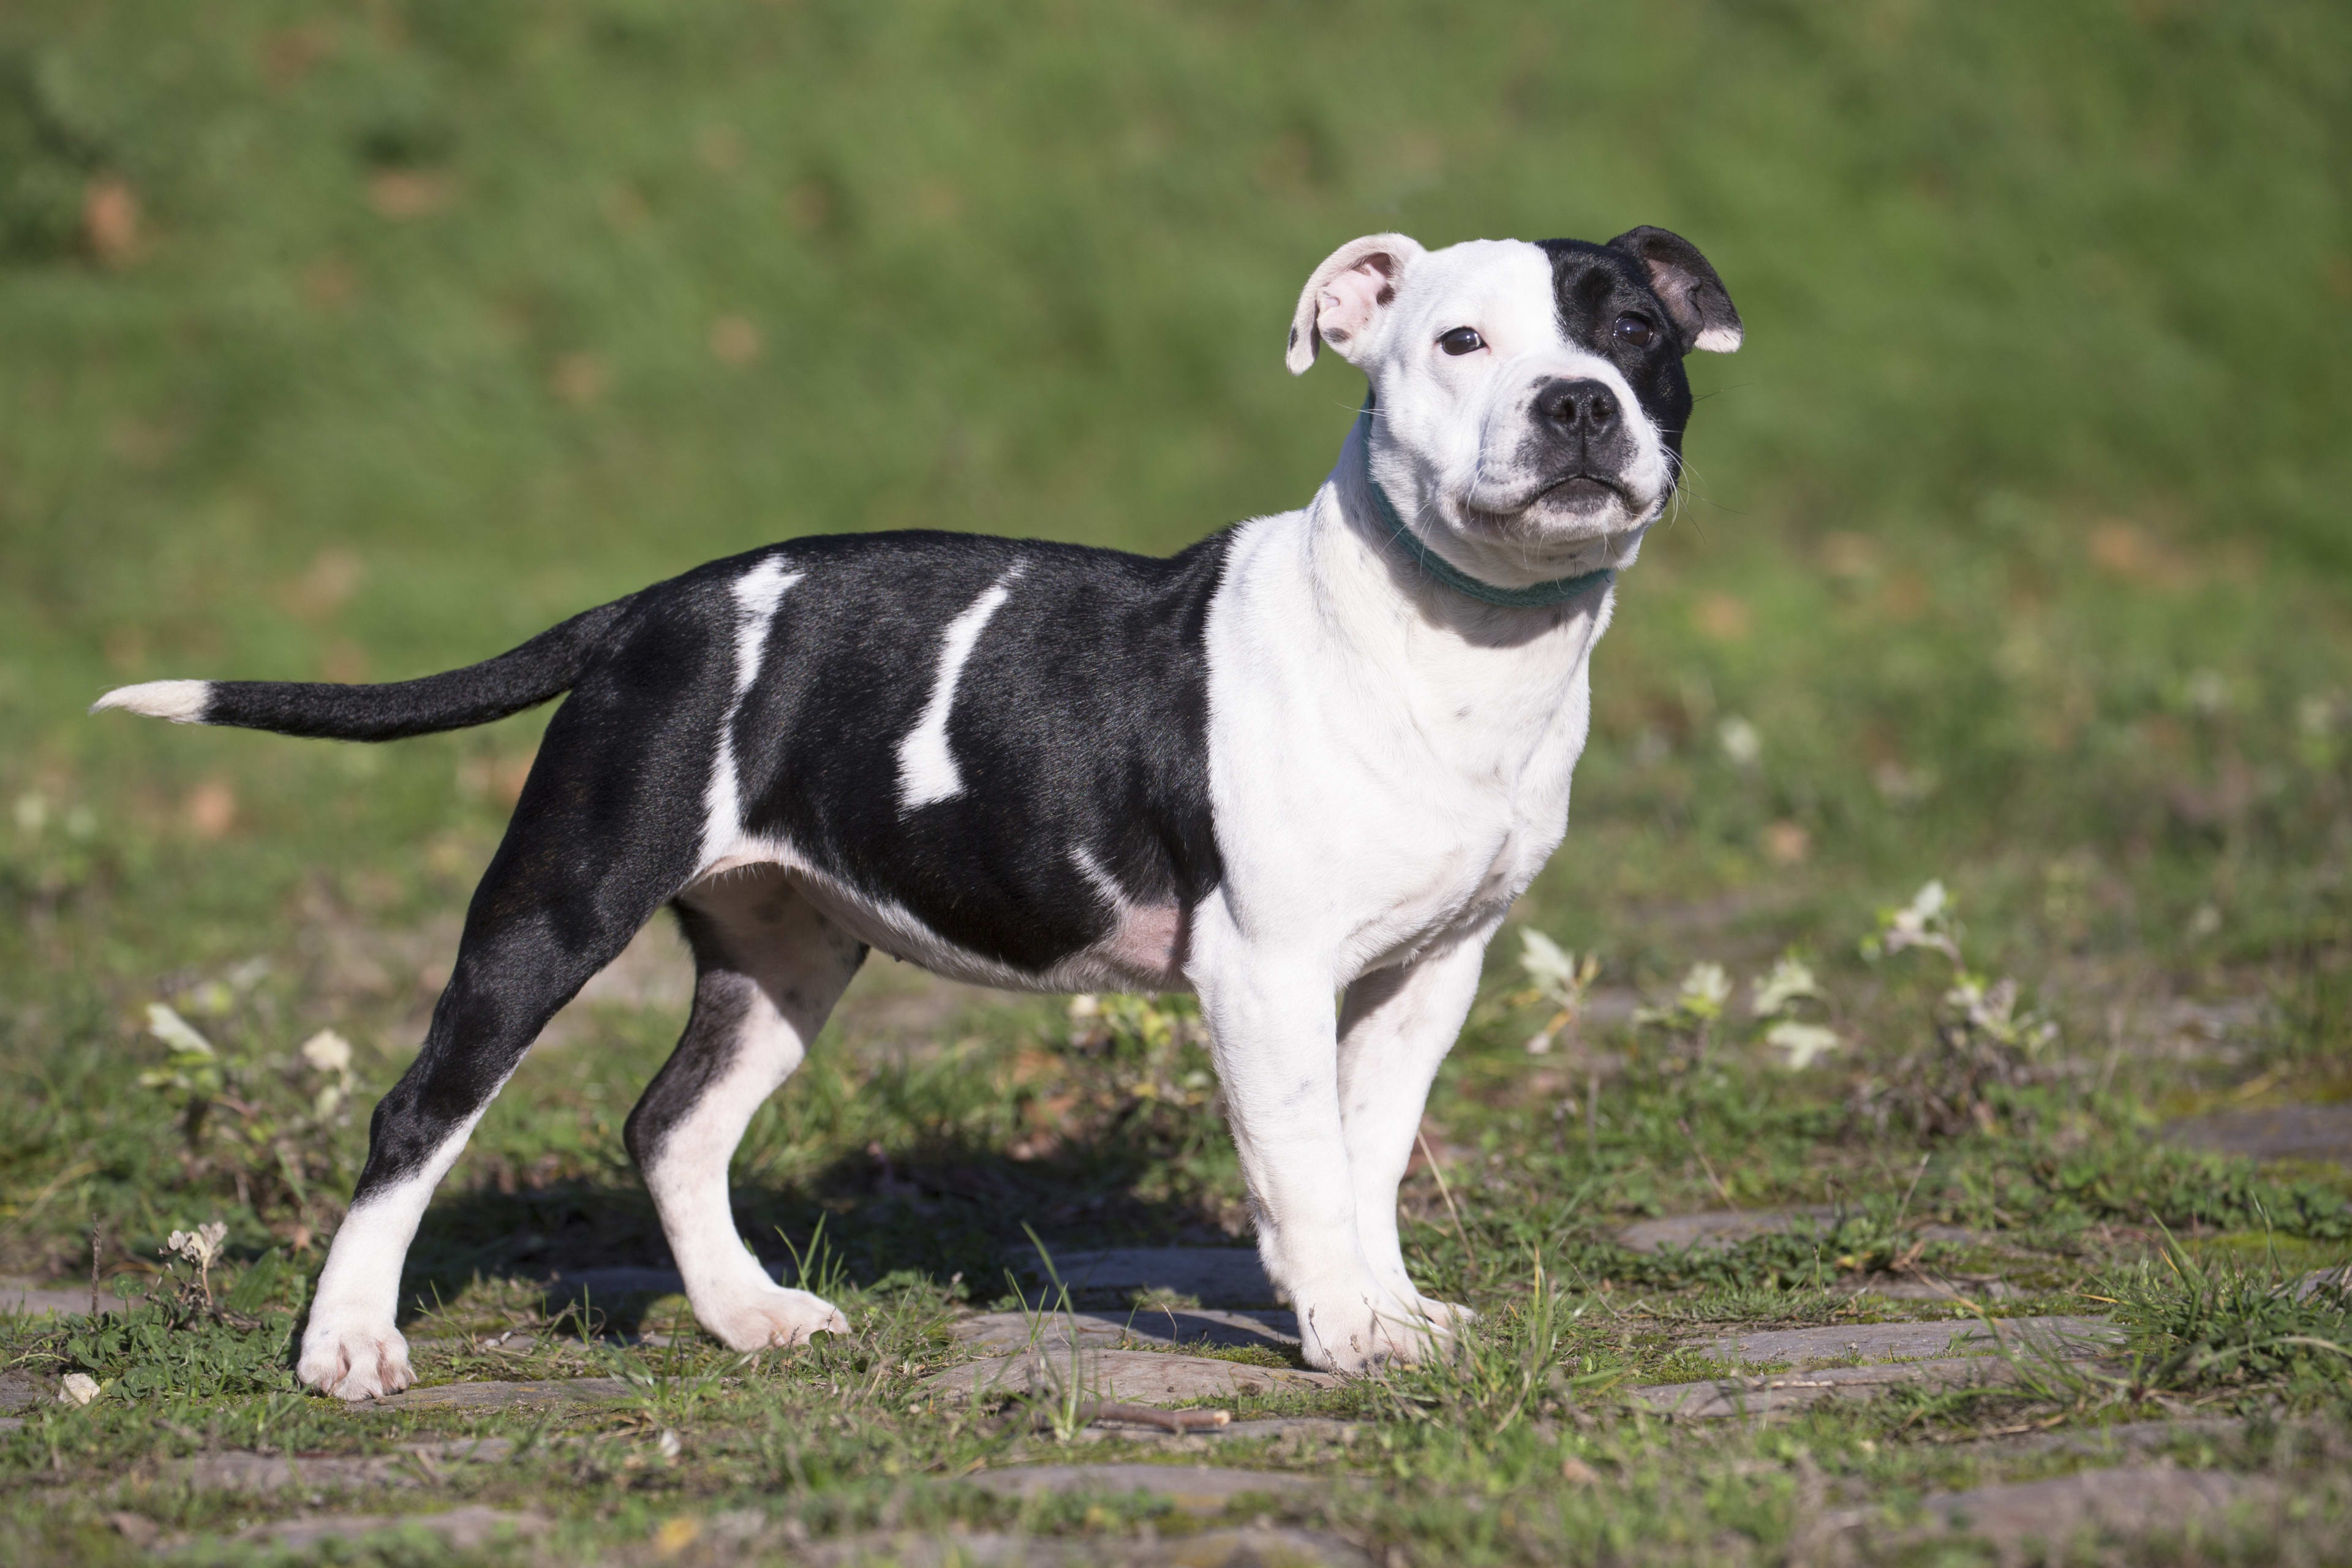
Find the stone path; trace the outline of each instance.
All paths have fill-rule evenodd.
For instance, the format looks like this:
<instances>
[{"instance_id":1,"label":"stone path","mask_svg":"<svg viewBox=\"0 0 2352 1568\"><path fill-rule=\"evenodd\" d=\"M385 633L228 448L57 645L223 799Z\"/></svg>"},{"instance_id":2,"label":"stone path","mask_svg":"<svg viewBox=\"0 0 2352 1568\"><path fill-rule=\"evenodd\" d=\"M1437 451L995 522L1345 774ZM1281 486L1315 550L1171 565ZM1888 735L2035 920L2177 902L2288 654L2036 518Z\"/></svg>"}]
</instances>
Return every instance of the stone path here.
<instances>
[{"instance_id":1,"label":"stone path","mask_svg":"<svg viewBox=\"0 0 2352 1568\"><path fill-rule=\"evenodd\" d=\"M1971 1535L2011 1550L2037 1541L2055 1550L2089 1532L2126 1538L2185 1530L2238 1505L2252 1509L2274 1508L2281 1496L2280 1485L2267 1478L2177 1468L2167 1466L2095 1470L2039 1481L1997 1484L1927 1498L1921 1506L1928 1522L1925 1529L1889 1530L1875 1508L1846 1510L1825 1521L1832 1532L1857 1531L1902 1542L1948 1530Z\"/></svg>"},{"instance_id":2,"label":"stone path","mask_svg":"<svg viewBox=\"0 0 2352 1568\"><path fill-rule=\"evenodd\" d=\"M1980 1439L1959 1447L1998 1453L2058 1453L2104 1458L2158 1450L2189 1442L2207 1447L2242 1437L2249 1422L2240 1417L2216 1416L2180 1418L2125 1423L2101 1427L2017 1435Z\"/></svg>"},{"instance_id":3,"label":"stone path","mask_svg":"<svg viewBox=\"0 0 2352 1568\"><path fill-rule=\"evenodd\" d=\"M1085 1465L1056 1464L985 1471L965 1479L962 1483L1007 1499L1026 1499L1073 1492L1119 1494L1139 1491L1169 1500L1180 1511L1205 1515L1219 1514L1239 1499L1255 1496L1298 1496L1329 1491L1336 1479L1302 1473L1130 1463Z\"/></svg>"},{"instance_id":4,"label":"stone path","mask_svg":"<svg viewBox=\"0 0 2352 1568\"><path fill-rule=\"evenodd\" d=\"M1628 1404L1653 1413L1684 1420L1717 1419L1769 1415L1808 1407L1832 1400L1872 1398L1895 1386L1923 1386L1942 1389L1992 1385L2015 1380L2006 1362L1989 1357L1970 1356L1777 1373L1634 1388L1623 1396Z\"/></svg>"},{"instance_id":5,"label":"stone path","mask_svg":"<svg viewBox=\"0 0 2352 1568\"><path fill-rule=\"evenodd\" d=\"M2105 1320L2088 1317L2055 1316L1983 1321L1966 1319L1736 1332L1703 1344L1706 1353L1726 1361L1783 1362L1802 1365L2000 1352L2005 1347L2063 1358L2082 1356L2120 1342L2121 1331Z\"/></svg>"},{"instance_id":6,"label":"stone path","mask_svg":"<svg viewBox=\"0 0 2352 1568\"><path fill-rule=\"evenodd\" d=\"M1165 1453L1205 1453L1235 1441L1274 1439L1283 1453L1295 1454L1325 1447L1345 1447L1371 1424L1323 1417L1270 1417L1230 1422L1222 1427L1203 1428L1180 1433L1105 1418L1074 1435L1071 1440L1077 1444L1140 1443Z\"/></svg>"},{"instance_id":7,"label":"stone path","mask_svg":"<svg viewBox=\"0 0 2352 1568\"><path fill-rule=\"evenodd\" d=\"M2263 1160L2300 1160L2352 1165L2352 1102L2221 1110L2173 1122L2165 1129L2166 1139L2187 1147Z\"/></svg>"},{"instance_id":8,"label":"stone path","mask_svg":"<svg viewBox=\"0 0 2352 1568\"><path fill-rule=\"evenodd\" d=\"M1837 1210L1823 1205L1777 1210L1746 1211L1725 1210L1669 1216L1638 1222L1619 1232L1619 1243L1629 1250L1648 1255L1682 1250L1711 1251L1725 1250L1761 1236L1783 1234L1809 1226L1826 1226L1834 1221ZM1914 1226L1912 1234L1929 1242L1972 1244L1991 1239L1985 1235L1961 1227L1939 1225Z\"/></svg>"},{"instance_id":9,"label":"stone path","mask_svg":"<svg viewBox=\"0 0 2352 1568\"><path fill-rule=\"evenodd\" d=\"M252 1526L237 1534L236 1541L293 1552L313 1552L330 1542L353 1542L390 1532L425 1532L455 1551L478 1550L502 1539L539 1536L550 1528L550 1521L538 1513L505 1511L476 1504L442 1512L392 1516L304 1516Z\"/></svg>"},{"instance_id":10,"label":"stone path","mask_svg":"<svg viewBox=\"0 0 2352 1568\"><path fill-rule=\"evenodd\" d=\"M263 1492L297 1489L321 1489L386 1486L415 1486L436 1480L444 1466L499 1462L509 1454L513 1444L503 1437L404 1444L396 1452L383 1455L305 1458L234 1451L203 1455L184 1463L180 1474L186 1485L198 1489Z\"/></svg>"},{"instance_id":11,"label":"stone path","mask_svg":"<svg viewBox=\"0 0 2352 1568\"><path fill-rule=\"evenodd\" d=\"M1634 1407L1684 1420L1744 1417L1801 1409L1832 1400L1870 1398L1900 1384L1948 1389L2016 1382L2021 1373L2001 1352L2004 1345L2027 1360L2087 1361L2118 1342L2121 1332L2097 1318L2052 1317L1999 1321L1998 1331L1978 1322L1900 1323L1747 1332L1722 1337L1704 1348L1723 1360L1840 1363L1806 1370L1634 1388L1624 1396Z\"/></svg>"},{"instance_id":12,"label":"stone path","mask_svg":"<svg viewBox=\"0 0 2352 1568\"><path fill-rule=\"evenodd\" d=\"M1205 1344L1221 1347L1259 1347L1284 1353L1295 1350L1300 1342L1295 1315L1286 1310L1237 1310L1225 1309L1155 1307L1028 1313L1013 1311L974 1314L951 1324L950 1332L958 1342L988 1348L1024 1349L1034 1343L1050 1348L1076 1343L1091 1348L1180 1347Z\"/></svg>"},{"instance_id":13,"label":"stone path","mask_svg":"<svg viewBox=\"0 0 2352 1568\"><path fill-rule=\"evenodd\" d=\"M1077 1351L1076 1382L1087 1396L1159 1405L1254 1396L1290 1390L1313 1390L1336 1386L1340 1380L1335 1374L1153 1352L1113 1350ZM947 1369L924 1379L925 1385L950 1397L1016 1395L1066 1388L1073 1372L1069 1352L1057 1355L1045 1351L987 1358Z\"/></svg>"},{"instance_id":14,"label":"stone path","mask_svg":"<svg viewBox=\"0 0 2352 1568\"><path fill-rule=\"evenodd\" d=\"M1054 1271L1077 1302L1127 1301L1138 1293L1161 1292L1212 1307L1268 1308L1276 1305L1275 1292L1254 1249L1240 1247L1178 1247L1118 1248L1050 1252ZM1011 1260L1013 1268L1045 1296L1042 1304L1052 1305L1052 1288L1045 1268L1033 1250Z\"/></svg>"},{"instance_id":15,"label":"stone path","mask_svg":"<svg viewBox=\"0 0 2352 1568\"><path fill-rule=\"evenodd\" d=\"M1372 1560L1339 1538L1318 1531L1274 1526L1191 1531L1160 1540L1155 1531L1123 1540L1042 1538L1005 1532L947 1532L928 1536L909 1531L866 1533L796 1549L788 1561L815 1568L861 1568L878 1562L908 1568L1092 1568L1109 1561L1129 1568L1371 1568Z\"/></svg>"},{"instance_id":16,"label":"stone path","mask_svg":"<svg viewBox=\"0 0 2352 1568\"><path fill-rule=\"evenodd\" d=\"M0 1314L36 1316L50 1314L88 1315L91 1295L86 1284L73 1285L60 1282L46 1285L16 1279L0 1279ZM113 1304L111 1297L101 1298L101 1310Z\"/></svg>"},{"instance_id":17,"label":"stone path","mask_svg":"<svg viewBox=\"0 0 2352 1568\"><path fill-rule=\"evenodd\" d=\"M378 1399L347 1406L356 1413L457 1409L487 1409L569 1404L600 1404L625 1399L641 1392L621 1378L604 1377L515 1382L467 1382L413 1388Z\"/></svg>"}]
</instances>

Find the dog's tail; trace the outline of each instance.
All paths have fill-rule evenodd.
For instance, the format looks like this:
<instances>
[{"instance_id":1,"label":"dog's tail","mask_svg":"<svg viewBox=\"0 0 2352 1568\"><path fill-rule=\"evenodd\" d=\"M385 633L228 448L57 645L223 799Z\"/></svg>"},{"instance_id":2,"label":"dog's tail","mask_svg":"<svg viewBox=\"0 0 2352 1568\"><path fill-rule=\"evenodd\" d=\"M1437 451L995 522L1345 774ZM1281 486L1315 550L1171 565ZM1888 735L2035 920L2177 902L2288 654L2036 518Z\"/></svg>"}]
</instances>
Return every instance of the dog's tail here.
<instances>
[{"instance_id":1,"label":"dog's tail","mask_svg":"<svg viewBox=\"0 0 2352 1568\"><path fill-rule=\"evenodd\" d=\"M484 724L543 702L572 688L589 668L601 645L632 601L625 598L577 615L505 654L466 668L401 682L370 685L258 681L160 680L123 687L104 694L89 710L119 709L177 722L244 727L303 737L379 742Z\"/></svg>"}]
</instances>

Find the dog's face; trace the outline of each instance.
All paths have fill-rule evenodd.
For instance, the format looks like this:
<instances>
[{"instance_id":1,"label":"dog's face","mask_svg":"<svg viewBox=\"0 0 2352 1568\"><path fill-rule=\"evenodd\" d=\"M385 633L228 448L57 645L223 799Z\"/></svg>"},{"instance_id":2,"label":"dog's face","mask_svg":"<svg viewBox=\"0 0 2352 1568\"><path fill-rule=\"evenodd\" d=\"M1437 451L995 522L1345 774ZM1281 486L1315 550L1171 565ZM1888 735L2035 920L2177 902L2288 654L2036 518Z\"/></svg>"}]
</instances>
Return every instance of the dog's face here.
<instances>
[{"instance_id":1,"label":"dog's face","mask_svg":"<svg viewBox=\"0 0 2352 1568\"><path fill-rule=\"evenodd\" d=\"M1603 246L1571 240L1470 242L1432 252L1402 235L1368 236L1341 247L1309 278L1292 326L1286 363L1297 373L1307 369L1324 342L1369 374L1377 398L1370 461L1400 513L1431 546L1477 577L1511 586L1630 558L1643 531L1661 515L1675 487L1692 397L1681 361L1693 349L1729 353L1741 342L1741 322L1717 276L1694 246L1664 230L1640 227Z\"/></svg>"}]
</instances>

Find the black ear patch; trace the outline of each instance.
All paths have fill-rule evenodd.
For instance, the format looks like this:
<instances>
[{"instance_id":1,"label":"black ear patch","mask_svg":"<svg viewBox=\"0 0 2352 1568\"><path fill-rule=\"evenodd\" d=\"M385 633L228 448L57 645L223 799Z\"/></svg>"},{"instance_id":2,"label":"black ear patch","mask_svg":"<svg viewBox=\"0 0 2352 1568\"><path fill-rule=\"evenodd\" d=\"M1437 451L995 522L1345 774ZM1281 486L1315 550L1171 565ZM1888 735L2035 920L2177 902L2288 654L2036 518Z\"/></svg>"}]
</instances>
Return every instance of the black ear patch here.
<instances>
[{"instance_id":1,"label":"black ear patch","mask_svg":"<svg viewBox=\"0 0 2352 1568\"><path fill-rule=\"evenodd\" d=\"M1731 353L1740 346L1745 332L1739 316L1717 272L1695 246L1673 232L1643 225L1610 240L1608 248L1631 256L1643 265L1652 288L1668 311L1683 341L1685 350Z\"/></svg>"}]
</instances>

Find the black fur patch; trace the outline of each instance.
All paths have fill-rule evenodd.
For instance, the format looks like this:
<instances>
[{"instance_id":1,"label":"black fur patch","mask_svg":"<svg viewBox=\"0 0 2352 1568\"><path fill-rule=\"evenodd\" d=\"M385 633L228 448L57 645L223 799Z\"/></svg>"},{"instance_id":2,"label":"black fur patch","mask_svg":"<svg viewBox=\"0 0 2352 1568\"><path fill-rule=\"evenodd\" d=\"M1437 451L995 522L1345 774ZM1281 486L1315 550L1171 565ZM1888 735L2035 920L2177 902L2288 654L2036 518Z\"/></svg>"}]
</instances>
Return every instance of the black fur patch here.
<instances>
[{"instance_id":1,"label":"black fur patch","mask_svg":"<svg viewBox=\"0 0 2352 1568\"><path fill-rule=\"evenodd\" d=\"M777 552L803 578L781 599L757 681L740 707L732 733L747 831L784 840L812 863L863 892L893 900L958 947L1023 971L1039 973L1110 933L1115 911L1077 867L1075 852L1087 852L1133 903L1193 906L1223 876L1208 800L1205 623L1230 537L1222 533L1170 560L1054 543L958 535L908 533L815 538ZM907 812L900 805L898 747L929 703L947 626L1017 564L1021 568L962 668L947 730L963 793Z\"/></svg>"},{"instance_id":2,"label":"black fur patch","mask_svg":"<svg viewBox=\"0 0 2352 1568\"><path fill-rule=\"evenodd\" d=\"M1633 257L1611 247L1570 238L1538 242L1552 261L1555 296L1560 327L1569 342L1610 362L1620 370L1677 463L1694 402L1682 362L1685 350L1671 313L1652 289L1643 267ZM1649 345L1637 347L1618 337L1612 330L1618 316L1631 312L1644 315L1659 328Z\"/></svg>"}]
</instances>

